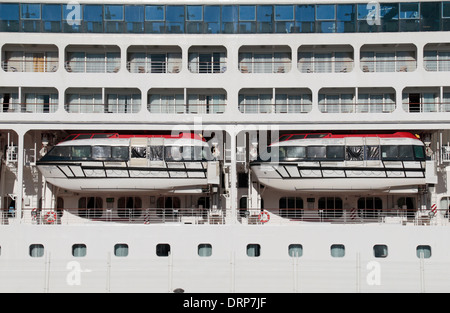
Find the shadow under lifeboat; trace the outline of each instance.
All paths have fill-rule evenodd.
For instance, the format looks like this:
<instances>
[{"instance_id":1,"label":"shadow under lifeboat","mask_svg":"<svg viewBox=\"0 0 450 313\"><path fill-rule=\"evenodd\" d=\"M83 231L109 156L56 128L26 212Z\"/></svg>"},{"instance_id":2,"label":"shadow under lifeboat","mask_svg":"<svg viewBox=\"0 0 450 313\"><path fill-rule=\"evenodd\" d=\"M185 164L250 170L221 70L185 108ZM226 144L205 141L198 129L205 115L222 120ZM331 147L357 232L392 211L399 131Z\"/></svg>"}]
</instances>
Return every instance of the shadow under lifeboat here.
<instances>
[{"instance_id":1,"label":"shadow under lifeboat","mask_svg":"<svg viewBox=\"0 0 450 313\"><path fill-rule=\"evenodd\" d=\"M135 191L168 190L188 192L199 192L209 185L219 185L219 164L211 154L211 149L202 137L188 133L183 133L178 136L160 135L81 134L71 136L51 149L37 162L37 166L47 182L64 189L75 191L122 191L131 190Z\"/></svg>"},{"instance_id":2,"label":"shadow under lifeboat","mask_svg":"<svg viewBox=\"0 0 450 313\"><path fill-rule=\"evenodd\" d=\"M266 186L285 191L311 191L318 192L323 191L346 192L359 191L396 192L417 192L418 186L426 184L426 161L424 143L411 133L403 132L398 132L390 134L340 135L328 133L322 134L289 134L281 136L278 142L271 144L265 160L260 156L250 164L252 171L260 183Z\"/></svg>"}]
</instances>

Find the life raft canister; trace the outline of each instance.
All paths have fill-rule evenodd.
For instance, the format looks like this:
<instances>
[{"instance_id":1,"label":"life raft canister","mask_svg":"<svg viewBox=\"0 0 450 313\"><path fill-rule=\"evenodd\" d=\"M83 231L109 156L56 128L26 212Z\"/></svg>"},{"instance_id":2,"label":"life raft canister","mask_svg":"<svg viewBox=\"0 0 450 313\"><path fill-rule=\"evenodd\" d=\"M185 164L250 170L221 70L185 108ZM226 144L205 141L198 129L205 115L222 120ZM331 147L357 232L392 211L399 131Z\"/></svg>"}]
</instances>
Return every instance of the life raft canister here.
<instances>
[{"instance_id":1,"label":"life raft canister","mask_svg":"<svg viewBox=\"0 0 450 313\"><path fill-rule=\"evenodd\" d=\"M44 215L44 220L45 220L47 224L52 224L56 222L57 216L56 212L52 211L47 211Z\"/></svg>"},{"instance_id":2,"label":"life raft canister","mask_svg":"<svg viewBox=\"0 0 450 313\"><path fill-rule=\"evenodd\" d=\"M264 210L263 211L262 210L258 216L259 221L262 223L266 223L270 220L270 216L269 212L268 212Z\"/></svg>"}]
</instances>

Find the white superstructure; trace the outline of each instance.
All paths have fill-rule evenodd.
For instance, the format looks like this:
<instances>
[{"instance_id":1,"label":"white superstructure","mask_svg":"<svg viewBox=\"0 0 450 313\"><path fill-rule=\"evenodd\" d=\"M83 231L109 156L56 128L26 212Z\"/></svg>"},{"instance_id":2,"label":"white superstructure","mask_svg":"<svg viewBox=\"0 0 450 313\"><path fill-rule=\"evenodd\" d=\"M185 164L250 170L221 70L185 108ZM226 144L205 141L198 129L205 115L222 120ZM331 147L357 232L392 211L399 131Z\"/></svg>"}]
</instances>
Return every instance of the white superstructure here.
<instances>
[{"instance_id":1,"label":"white superstructure","mask_svg":"<svg viewBox=\"0 0 450 313\"><path fill-rule=\"evenodd\" d=\"M450 104L450 1L399 1L357 2L339 0L301 1L192 1L90 0L66 3L55 0L8 0L0 3L0 142L2 158L0 173L0 291L61 292L172 292L180 288L188 292L449 292L450 230L449 220Z\"/></svg>"}]
</instances>

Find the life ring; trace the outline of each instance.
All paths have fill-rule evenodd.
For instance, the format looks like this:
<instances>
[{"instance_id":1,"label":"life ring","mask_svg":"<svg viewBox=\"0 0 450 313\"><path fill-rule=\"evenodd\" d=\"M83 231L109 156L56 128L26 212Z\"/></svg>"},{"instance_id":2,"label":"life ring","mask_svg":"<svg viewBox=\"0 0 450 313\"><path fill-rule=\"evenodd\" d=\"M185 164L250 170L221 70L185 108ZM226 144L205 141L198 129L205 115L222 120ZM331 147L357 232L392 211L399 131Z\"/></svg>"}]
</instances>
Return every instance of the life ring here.
<instances>
[{"instance_id":1,"label":"life ring","mask_svg":"<svg viewBox=\"0 0 450 313\"><path fill-rule=\"evenodd\" d=\"M35 208L31 211L31 215L32 221L36 221L37 219L37 209Z\"/></svg>"},{"instance_id":2,"label":"life ring","mask_svg":"<svg viewBox=\"0 0 450 313\"><path fill-rule=\"evenodd\" d=\"M264 210L265 211L261 211L261 212L258 216L259 221L264 224L265 223L269 222L270 218L270 214L268 212Z\"/></svg>"},{"instance_id":3,"label":"life ring","mask_svg":"<svg viewBox=\"0 0 450 313\"><path fill-rule=\"evenodd\" d=\"M52 224L56 222L57 216L56 212L52 211L47 211L44 216L44 220L45 220L47 224Z\"/></svg>"}]
</instances>

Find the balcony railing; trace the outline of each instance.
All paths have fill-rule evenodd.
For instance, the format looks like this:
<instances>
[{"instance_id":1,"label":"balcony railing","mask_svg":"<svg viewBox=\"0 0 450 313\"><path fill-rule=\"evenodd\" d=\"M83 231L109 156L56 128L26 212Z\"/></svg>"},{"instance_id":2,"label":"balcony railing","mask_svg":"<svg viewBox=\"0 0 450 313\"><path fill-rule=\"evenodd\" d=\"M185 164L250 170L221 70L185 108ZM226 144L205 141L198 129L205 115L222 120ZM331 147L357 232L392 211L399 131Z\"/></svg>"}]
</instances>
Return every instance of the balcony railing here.
<instances>
[{"instance_id":1,"label":"balcony railing","mask_svg":"<svg viewBox=\"0 0 450 313\"><path fill-rule=\"evenodd\" d=\"M396 208L380 210L372 209L290 209L286 208L266 209L238 209L235 217L227 216L227 211L219 209L197 208L150 208L128 209L76 209L72 208L66 209L27 209L22 212L22 222L26 224L39 225L65 225L98 224L131 224L136 225L165 224L214 224L221 225L226 224L229 219L232 224L236 220L242 224L253 225L278 225L299 223L361 224L370 223L393 224L436 225L437 221L433 217L440 214L448 221L449 215L447 210L438 212L433 214L430 210L412 210ZM9 224L11 218L16 218L16 212L12 210L3 210L0 215L1 225Z\"/></svg>"},{"instance_id":2,"label":"balcony railing","mask_svg":"<svg viewBox=\"0 0 450 313\"><path fill-rule=\"evenodd\" d=\"M189 61L189 69L191 73L224 73L226 70L226 66L227 62L206 62L202 61L198 62L191 61L190 63Z\"/></svg>"},{"instance_id":3,"label":"balcony railing","mask_svg":"<svg viewBox=\"0 0 450 313\"><path fill-rule=\"evenodd\" d=\"M266 61L243 61L239 63L239 69L241 73L286 73L290 71L292 66L291 61L276 61L272 62Z\"/></svg>"},{"instance_id":4,"label":"balcony railing","mask_svg":"<svg viewBox=\"0 0 450 313\"><path fill-rule=\"evenodd\" d=\"M319 111L323 113L392 113L395 109L395 103L374 102L366 103L359 102L357 103L328 102L326 103L319 103Z\"/></svg>"},{"instance_id":5,"label":"balcony railing","mask_svg":"<svg viewBox=\"0 0 450 313\"><path fill-rule=\"evenodd\" d=\"M202 103L193 103L191 102L187 104L181 103L172 103L168 104L166 103L148 104L148 110L152 113L179 114L223 114L226 108L226 103L217 103L213 104L209 103L210 104Z\"/></svg>"},{"instance_id":6,"label":"balcony railing","mask_svg":"<svg viewBox=\"0 0 450 313\"><path fill-rule=\"evenodd\" d=\"M7 113L52 113L56 112L58 107L58 103L32 103L29 102L25 103L0 103L2 107L0 112Z\"/></svg>"},{"instance_id":7,"label":"balcony railing","mask_svg":"<svg viewBox=\"0 0 450 313\"><path fill-rule=\"evenodd\" d=\"M67 104L66 102L65 106L65 110L69 113L139 113L141 105L139 104L114 104L92 103L73 103Z\"/></svg>"},{"instance_id":8,"label":"balcony railing","mask_svg":"<svg viewBox=\"0 0 450 313\"><path fill-rule=\"evenodd\" d=\"M240 104L239 107L239 112L249 114L260 113L264 114L267 113L281 113L279 114L288 113L307 113L311 111L312 107L312 103L294 103L279 103L273 104L253 103L255 104L250 103Z\"/></svg>"},{"instance_id":9,"label":"balcony railing","mask_svg":"<svg viewBox=\"0 0 450 313\"><path fill-rule=\"evenodd\" d=\"M6 72L56 72L58 69L58 60L50 61L49 60L43 61L36 61L32 60L28 61L24 60L18 61L2 61L1 65L2 69Z\"/></svg>"},{"instance_id":10,"label":"balcony railing","mask_svg":"<svg viewBox=\"0 0 450 313\"><path fill-rule=\"evenodd\" d=\"M349 61L350 60L336 61L321 60L309 61L301 61L301 59L298 63L298 68L301 73L345 73L353 71L353 60Z\"/></svg>"},{"instance_id":11,"label":"balcony railing","mask_svg":"<svg viewBox=\"0 0 450 313\"><path fill-rule=\"evenodd\" d=\"M415 70L417 66L417 60L361 60L361 70L364 72L411 72Z\"/></svg>"},{"instance_id":12,"label":"balcony railing","mask_svg":"<svg viewBox=\"0 0 450 313\"><path fill-rule=\"evenodd\" d=\"M418 113L439 112L450 112L450 102L448 101L438 102L440 101L436 101L434 102L409 102L403 103L403 107L406 112L413 113Z\"/></svg>"},{"instance_id":13,"label":"balcony railing","mask_svg":"<svg viewBox=\"0 0 450 313\"><path fill-rule=\"evenodd\" d=\"M127 61L127 68L130 73L179 73L181 66L181 61L166 61L168 62L162 61Z\"/></svg>"},{"instance_id":14,"label":"balcony railing","mask_svg":"<svg viewBox=\"0 0 450 313\"><path fill-rule=\"evenodd\" d=\"M115 73L119 72L120 68L120 61L116 60L107 61L87 60L85 61L65 61L65 67L66 71L70 73Z\"/></svg>"}]
</instances>

